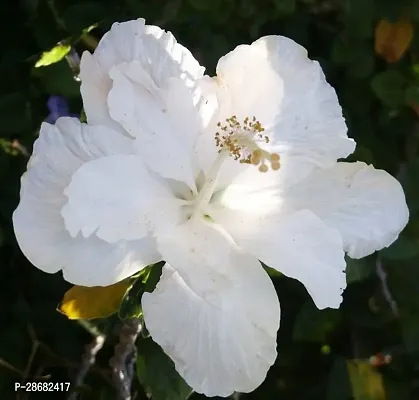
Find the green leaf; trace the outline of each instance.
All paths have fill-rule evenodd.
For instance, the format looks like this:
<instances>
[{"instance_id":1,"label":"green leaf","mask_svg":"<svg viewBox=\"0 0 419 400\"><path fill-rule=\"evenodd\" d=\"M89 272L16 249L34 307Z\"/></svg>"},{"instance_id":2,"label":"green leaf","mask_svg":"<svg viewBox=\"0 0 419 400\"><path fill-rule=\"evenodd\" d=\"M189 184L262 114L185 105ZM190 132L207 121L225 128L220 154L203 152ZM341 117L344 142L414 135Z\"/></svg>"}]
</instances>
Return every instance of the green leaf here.
<instances>
[{"instance_id":1,"label":"green leaf","mask_svg":"<svg viewBox=\"0 0 419 400\"><path fill-rule=\"evenodd\" d=\"M149 274L147 276L144 281L145 283L145 291L148 292L152 292L155 288L160 279L161 273L162 273L162 269L165 263L166 262L162 261L151 266Z\"/></svg>"},{"instance_id":2,"label":"green leaf","mask_svg":"<svg viewBox=\"0 0 419 400\"><path fill-rule=\"evenodd\" d=\"M344 35L340 35L335 38L332 46L331 57L332 61L337 64L345 64L349 62L353 57L352 55L353 51L352 40Z\"/></svg>"},{"instance_id":3,"label":"green leaf","mask_svg":"<svg viewBox=\"0 0 419 400\"><path fill-rule=\"evenodd\" d=\"M192 390L185 382L175 369L173 361L166 355L160 347L149 338L138 341L137 347L137 374L140 382L144 388L148 398L155 400L185 400L191 395Z\"/></svg>"},{"instance_id":4,"label":"green leaf","mask_svg":"<svg viewBox=\"0 0 419 400\"><path fill-rule=\"evenodd\" d=\"M415 84L410 86L409 86L406 91L406 104L409 105L413 104L415 105L419 105L419 84Z\"/></svg>"},{"instance_id":5,"label":"green leaf","mask_svg":"<svg viewBox=\"0 0 419 400\"><path fill-rule=\"evenodd\" d=\"M286 15L294 13L296 5L296 0L273 0L276 8L279 12L282 15Z\"/></svg>"},{"instance_id":6,"label":"green leaf","mask_svg":"<svg viewBox=\"0 0 419 400\"><path fill-rule=\"evenodd\" d=\"M164 262L160 262L148 266L141 271L136 275L136 279L133 285L126 292L121 302L119 313L119 317L122 319L138 317L142 315L141 299L144 292L152 292L155 288L160 278L162 272L162 268L165 263Z\"/></svg>"},{"instance_id":7,"label":"green leaf","mask_svg":"<svg viewBox=\"0 0 419 400\"><path fill-rule=\"evenodd\" d=\"M359 79L364 78L370 75L374 72L375 64L375 59L372 50L368 47L364 45L364 46L359 45L356 52L355 59L351 60L351 62L348 66L348 75L353 78Z\"/></svg>"},{"instance_id":8,"label":"green leaf","mask_svg":"<svg viewBox=\"0 0 419 400\"><path fill-rule=\"evenodd\" d=\"M262 263L262 265L268 274L271 278L274 278L282 276L282 274L277 270L273 268L266 265L267 264Z\"/></svg>"},{"instance_id":9,"label":"green leaf","mask_svg":"<svg viewBox=\"0 0 419 400\"><path fill-rule=\"evenodd\" d=\"M59 44L50 50L43 53L38 61L36 62L35 67L36 68L47 66L56 63L60 61L68 54L71 49L71 47L72 46L68 45Z\"/></svg>"},{"instance_id":10,"label":"green leaf","mask_svg":"<svg viewBox=\"0 0 419 400\"><path fill-rule=\"evenodd\" d=\"M61 61L43 68L34 69L34 76L39 78L43 86L46 93L64 96L68 98L80 98L80 83L76 81L70 68L65 60L61 60Z\"/></svg>"},{"instance_id":11,"label":"green leaf","mask_svg":"<svg viewBox=\"0 0 419 400\"><path fill-rule=\"evenodd\" d=\"M352 38L369 38L373 36L374 28L374 13L376 6L373 0L347 0L343 3L345 8L345 12L343 16L346 31Z\"/></svg>"},{"instance_id":12,"label":"green leaf","mask_svg":"<svg viewBox=\"0 0 419 400\"><path fill-rule=\"evenodd\" d=\"M327 339L328 334L332 331L339 321L340 315L338 310L331 309L319 310L311 300L303 306L298 315L294 327L293 336L293 340L298 341L317 342L324 343Z\"/></svg>"},{"instance_id":13,"label":"green leaf","mask_svg":"<svg viewBox=\"0 0 419 400\"><path fill-rule=\"evenodd\" d=\"M127 291L122 299L119 311L119 316L121 319L136 318L142 316L141 298L145 290L145 283L143 282L144 276L140 275L133 284Z\"/></svg>"},{"instance_id":14,"label":"green leaf","mask_svg":"<svg viewBox=\"0 0 419 400\"><path fill-rule=\"evenodd\" d=\"M374 92L384 105L388 106L392 108L396 108L405 104L405 89L406 81L405 77L395 70L387 70L377 75L373 78L371 82L371 86Z\"/></svg>"},{"instance_id":15,"label":"green leaf","mask_svg":"<svg viewBox=\"0 0 419 400\"><path fill-rule=\"evenodd\" d=\"M387 248L381 250L380 254L384 259L393 260L404 260L415 257L419 254L419 240L410 238L407 236L401 236L397 241Z\"/></svg>"},{"instance_id":16,"label":"green leaf","mask_svg":"<svg viewBox=\"0 0 419 400\"><path fill-rule=\"evenodd\" d=\"M370 276L374 273L375 269L374 265L368 262L367 258L359 259L351 259L350 257L346 257L347 268L346 269L346 279L348 284L364 280Z\"/></svg>"}]
</instances>

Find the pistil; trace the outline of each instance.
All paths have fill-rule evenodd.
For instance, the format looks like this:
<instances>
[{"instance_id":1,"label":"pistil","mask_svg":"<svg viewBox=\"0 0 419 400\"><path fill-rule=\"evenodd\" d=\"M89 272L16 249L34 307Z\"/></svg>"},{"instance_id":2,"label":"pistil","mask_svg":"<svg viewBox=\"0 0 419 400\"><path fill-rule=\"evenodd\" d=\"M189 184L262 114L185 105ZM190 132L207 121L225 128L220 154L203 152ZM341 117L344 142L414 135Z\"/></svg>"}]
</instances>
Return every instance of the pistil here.
<instances>
[{"instance_id":1,"label":"pistil","mask_svg":"<svg viewBox=\"0 0 419 400\"><path fill-rule=\"evenodd\" d=\"M220 152L214 162L211 168L206 176L205 182L194 202L194 210L192 214L192 217L204 212L205 208L209 203L214 192L216 185L218 176L223 163L228 156L228 153L224 152Z\"/></svg>"}]
</instances>

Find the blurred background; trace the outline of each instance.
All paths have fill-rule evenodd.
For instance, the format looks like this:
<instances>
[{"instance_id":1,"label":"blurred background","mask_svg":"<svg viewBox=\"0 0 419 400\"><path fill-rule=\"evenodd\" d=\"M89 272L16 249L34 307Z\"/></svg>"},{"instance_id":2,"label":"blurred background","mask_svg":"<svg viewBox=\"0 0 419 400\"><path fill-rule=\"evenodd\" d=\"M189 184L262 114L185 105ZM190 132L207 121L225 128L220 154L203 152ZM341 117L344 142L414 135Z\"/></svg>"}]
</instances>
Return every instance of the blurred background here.
<instances>
[{"instance_id":1,"label":"blurred background","mask_svg":"<svg viewBox=\"0 0 419 400\"><path fill-rule=\"evenodd\" d=\"M19 183L42 121L54 122L61 115L81 115L82 105L79 92L78 59L84 50L92 51L113 22L141 17L173 33L213 75L217 59L240 43L248 43L266 34L280 34L290 37L308 49L310 57L320 62L328 80L336 89L347 120L349 135L357 140L358 148L350 160L361 160L386 170L398 178L405 189L411 216L409 224L397 242L387 249L361 260L348 260L347 278L348 284L340 310L318 311L300 282L278 275L272 275L281 302L282 320L278 338L278 359L264 383L253 393L233 397L242 399L323 400L418 400L419 396L419 175L418 149L419 129L419 0L86 0L1 0L0 9L0 400L21 399L67 398L64 393L15 393L13 383L36 379L78 382L78 399L117 399L109 363L118 339L121 323L116 315L101 321L71 321L55 309L70 286L60 274L48 275L33 267L21 254L13 234L11 216L18 202ZM166 358L155 349L149 339L140 338L138 342L139 359L133 389L135 399L182 400L189 394ZM101 346L98 335L107 339L85 377L93 353ZM191 399L205 398L193 393Z\"/></svg>"}]
</instances>

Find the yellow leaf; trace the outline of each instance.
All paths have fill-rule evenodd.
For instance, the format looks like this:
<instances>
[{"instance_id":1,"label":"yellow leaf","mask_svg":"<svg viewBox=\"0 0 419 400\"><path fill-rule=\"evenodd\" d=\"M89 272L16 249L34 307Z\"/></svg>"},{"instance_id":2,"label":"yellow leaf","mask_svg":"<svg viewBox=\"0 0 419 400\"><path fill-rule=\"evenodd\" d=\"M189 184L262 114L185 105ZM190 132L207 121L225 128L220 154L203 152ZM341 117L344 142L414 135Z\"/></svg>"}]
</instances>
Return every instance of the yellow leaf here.
<instances>
[{"instance_id":1,"label":"yellow leaf","mask_svg":"<svg viewBox=\"0 0 419 400\"><path fill-rule=\"evenodd\" d=\"M105 287L92 287L74 286L65 293L63 299L58 307L58 311L64 314L70 319L90 319L106 317L118 311L122 299L126 291L132 284L132 279L127 279L113 285Z\"/></svg>"},{"instance_id":2,"label":"yellow leaf","mask_svg":"<svg viewBox=\"0 0 419 400\"><path fill-rule=\"evenodd\" d=\"M56 63L60 61L70 52L71 47L72 46L68 45L59 44L53 48L49 51L43 52L39 60L35 63L35 68L40 68L38 67L47 66Z\"/></svg>"},{"instance_id":3,"label":"yellow leaf","mask_svg":"<svg viewBox=\"0 0 419 400\"><path fill-rule=\"evenodd\" d=\"M352 388L353 396L354 400L385 400L385 391L382 376L369 362L360 360L347 360L347 368Z\"/></svg>"},{"instance_id":4,"label":"yellow leaf","mask_svg":"<svg viewBox=\"0 0 419 400\"><path fill-rule=\"evenodd\" d=\"M401 59L401 58L407 50L413 37L413 26L409 19L404 18L394 23L383 20L379 21L375 30L375 52L389 63L394 63Z\"/></svg>"}]
</instances>

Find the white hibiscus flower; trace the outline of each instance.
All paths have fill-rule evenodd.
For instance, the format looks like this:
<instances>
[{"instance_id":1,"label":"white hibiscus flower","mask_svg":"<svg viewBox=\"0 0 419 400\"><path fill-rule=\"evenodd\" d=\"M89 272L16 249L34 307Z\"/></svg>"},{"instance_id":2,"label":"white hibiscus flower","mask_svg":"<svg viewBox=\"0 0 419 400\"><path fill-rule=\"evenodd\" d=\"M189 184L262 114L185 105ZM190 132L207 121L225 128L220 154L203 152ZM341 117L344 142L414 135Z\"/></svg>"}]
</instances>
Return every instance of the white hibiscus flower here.
<instances>
[{"instance_id":1,"label":"white hibiscus flower","mask_svg":"<svg viewBox=\"0 0 419 400\"><path fill-rule=\"evenodd\" d=\"M363 163L337 163L352 152L356 144L346 136L346 126L334 90L328 85L318 63L308 59L306 51L291 40L276 36L262 38L249 46L240 46L219 61L216 78L202 78L203 70L186 49L176 43L172 35L138 20L112 26L93 55L84 54L81 68L83 101L90 126L69 118L60 118L55 126L44 124L22 183L21 201L14 215L15 232L24 254L38 267L47 272L62 270L67 281L83 285L105 285L117 282L153 262L166 260L161 279L153 293L145 293L142 300L145 322L153 338L174 361L176 369L195 391L211 396L253 391L263 380L276 358L276 338L280 316L279 302L273 286L260 261L303 283L319 308L339 307L346 284L344 251L352 257L362 257L391 244L408 221L408 213L402 188L392 176Z\"/></svg>"}]
</instances>

